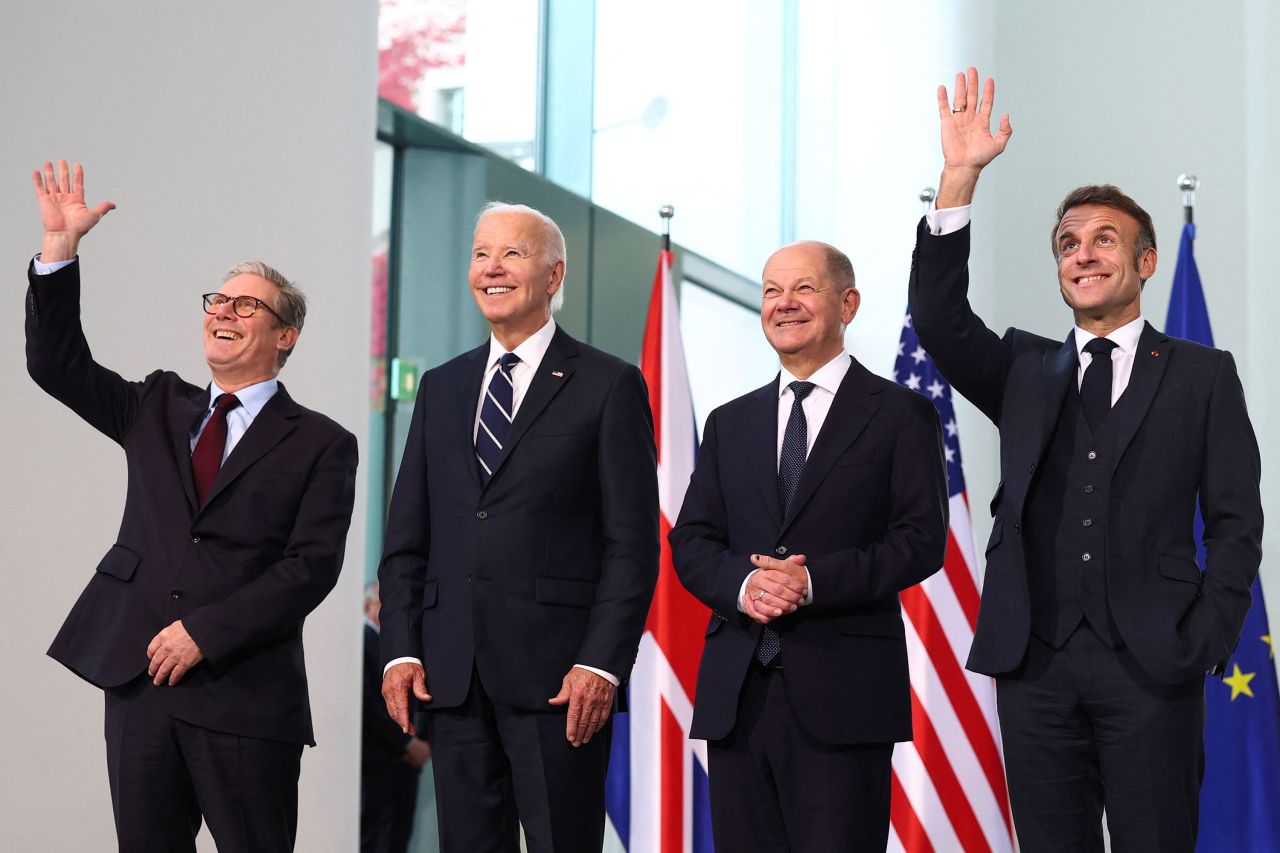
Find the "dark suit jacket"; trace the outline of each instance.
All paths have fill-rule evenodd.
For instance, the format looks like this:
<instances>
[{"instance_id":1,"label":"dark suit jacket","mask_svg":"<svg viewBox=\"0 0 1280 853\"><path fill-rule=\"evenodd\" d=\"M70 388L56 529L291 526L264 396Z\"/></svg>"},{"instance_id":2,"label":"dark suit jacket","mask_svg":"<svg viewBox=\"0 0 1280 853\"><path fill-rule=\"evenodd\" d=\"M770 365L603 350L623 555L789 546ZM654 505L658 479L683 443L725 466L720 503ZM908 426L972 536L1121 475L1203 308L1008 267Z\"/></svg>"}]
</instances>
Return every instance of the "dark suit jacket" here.
<instances>
[{"instance_id":1,"label":"dark suit jacket","mask_svg":"<svg viewBox=\"0 0 1280 853\"><path fill-rule=\"evenodd\" d=\"M306 745L313 739L302 645L303 620L337 582L352 510L357 450L354 436L332 421L295 403L281 385L226 460L203 507L197 505L191 464L190 436L209 404L209 389L189 384L171 372L156 371L140 382L129 382L93 361L79 321L79 263L44 277L29 272L26 321L28 371L41 387L123 448L128 468L128 489L120 532L52 643L49 654L87 680L105 689L122 685L147 670L147 646L155 634L179 618L207 659L165 693L171 715L208 729Z\"/></svg>"},{"instance_id":2,"label":"dark suit jacket","mask_svg":"<svg viewBox=\"0 0 1280 853\"><path fill-rule=\"evenodd\" d=\"M384 663L402 656L420 657L426 667L433 708L455 707L465 699L474 663L493 702L533 710L555 710L547 704L574 663L600 668L625 680L632 668L657 575L658 539L656 468L652 421L644 379L636 367L579 342L558 328L516 414L493 478L483 485L474 451L474 422L489 347L487 343L423 375L389 512L385 549L379 572L381 588L381 644Z\"/></svg>"},{"instance_id":3,"label":"dark suit jacket","mask_svg":"<svg viewBox=\"0 0 1280 853\"><path fill-rule=\"evenodd\" d=\"M772 623L780 633L787 690L796 718L812 737L827 743L893 742L911 739L908 670L898 592L923 580L943 566L947 537L948 503L939 419L928 398L873 375L854 359L805 464L788 518L782 518L777 491L778 380L718 408L708 417L695 470L670 539L676 571L688 590L713 610L699 672L691 737L714 740L726 737L735 725L739 695L762 628L737 608L742 581L752 570L749 555L805 554L813 587L814 602Z\"/></svg>"},{"instance_id":4,"label":"dark suit jacket","mask_svg":"<svg viewBox=\"0 0 1280 853\"><path fill-rule=\"evenodd\" d=\"M1251 600L1250 589L1261 559L1260 459L1231 354L1164 335L1147 324L1141 335L1124 405L1114 410L1118 457L1111 474L1106 568L1109 606L1121 636L1143 667L1158 680L1171 684L1192 680L1225 663L1235 645ZM970 228L942 237L929 235L922 221L912 267L910 301L915 330L945 377L1001 429L1001 481L991 504L994 519L978 623L968 668L996 676L1019 666L1029 638L1028 548L1021 535L1027 504L1066 394L1077 377L1078 358L1072 333L1064 343L1011 328L1000 338L974 314L967 301ZM1192 530L1198 494L1205 525L1206 569L1200 574Z\"/></svg>"}]
</instances>

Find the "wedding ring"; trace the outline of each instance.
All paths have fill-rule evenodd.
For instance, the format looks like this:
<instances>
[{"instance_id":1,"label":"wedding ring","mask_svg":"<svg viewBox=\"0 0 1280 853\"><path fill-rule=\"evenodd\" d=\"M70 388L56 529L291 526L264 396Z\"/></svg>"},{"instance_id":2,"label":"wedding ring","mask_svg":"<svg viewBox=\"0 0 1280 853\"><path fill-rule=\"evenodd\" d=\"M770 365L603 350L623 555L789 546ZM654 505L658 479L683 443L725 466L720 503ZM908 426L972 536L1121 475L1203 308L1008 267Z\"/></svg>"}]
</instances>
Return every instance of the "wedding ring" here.
<instances>
[{"instance_id":1,"label":"wedding ring","mask_svg":"<svg viewBox=\"0 0 1280 853\"><path fill-rule=\"evenodd\" d=\"M962 113L966 111L966 107L961 107L959 108L951 108L951 114Z\"/></svg>"},{"instance_id":2,"label":"wedding ring","mask_svg":"<svg viewBox=\"0 0 1280 853\"><path fill-rule=\"evenodd\" d=\"M755 597L757 601L762 601L765 594L765 590L759 590Z\"/></svg>"}]
</instances>

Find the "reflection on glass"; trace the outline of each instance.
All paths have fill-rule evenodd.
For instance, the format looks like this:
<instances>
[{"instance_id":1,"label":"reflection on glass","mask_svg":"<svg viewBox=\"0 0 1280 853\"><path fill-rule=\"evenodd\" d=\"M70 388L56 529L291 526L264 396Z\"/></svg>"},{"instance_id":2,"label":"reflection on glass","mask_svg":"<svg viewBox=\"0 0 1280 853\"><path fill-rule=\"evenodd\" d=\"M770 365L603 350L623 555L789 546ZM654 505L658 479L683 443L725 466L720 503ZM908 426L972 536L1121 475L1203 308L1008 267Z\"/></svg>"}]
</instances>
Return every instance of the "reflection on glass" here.
<instances>
[{"instance_id":1,"label":"reflection on glass","mask_svg":"<svg viewBox=\"0 0 1280 853\"><path fill-rule=\"evenodd\" d=\"M380 0L379 25L379 96L496 152L530 170L536 168L539 0L506 0L499 2L456 0Z\"/></svg>"}]
</instances>

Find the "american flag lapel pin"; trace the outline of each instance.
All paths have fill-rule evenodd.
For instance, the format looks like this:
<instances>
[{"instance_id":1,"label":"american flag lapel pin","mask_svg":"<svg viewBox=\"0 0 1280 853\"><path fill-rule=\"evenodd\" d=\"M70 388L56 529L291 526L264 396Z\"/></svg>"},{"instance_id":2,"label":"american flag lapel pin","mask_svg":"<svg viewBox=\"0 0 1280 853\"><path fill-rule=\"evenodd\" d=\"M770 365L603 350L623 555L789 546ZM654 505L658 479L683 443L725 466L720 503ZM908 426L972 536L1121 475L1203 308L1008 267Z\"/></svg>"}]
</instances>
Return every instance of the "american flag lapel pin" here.
<instances>
[{"instance_id":1,"label":"american flag lapel pin","mask_svg":"<svg viewBox=\"0 0 1280 853\"><path fill-rule=\"evenodd\" d=\"M552 371L551 375L558 378L563 378L565 374L561 371Z\"/></svg>"}]
</instances>

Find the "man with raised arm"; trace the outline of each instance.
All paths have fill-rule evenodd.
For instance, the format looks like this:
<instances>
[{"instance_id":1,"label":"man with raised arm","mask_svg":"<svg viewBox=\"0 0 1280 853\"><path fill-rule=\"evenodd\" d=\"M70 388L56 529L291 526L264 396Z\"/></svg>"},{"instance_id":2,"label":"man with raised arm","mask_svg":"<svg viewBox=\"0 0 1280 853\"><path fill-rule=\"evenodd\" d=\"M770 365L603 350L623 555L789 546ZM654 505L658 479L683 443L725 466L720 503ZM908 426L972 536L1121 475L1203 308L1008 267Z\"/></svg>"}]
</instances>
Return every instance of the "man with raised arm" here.
<instances>
[{"instance_id":1,"label":"man with raised arm","mask_svg":"<svg viewBox=\"0 0 1280 853\"><path fill-rule=\"evenodd\" d=\"M957 75L952 99L938 87L944 167L935 205L919 226L910 285L911 312L918 336L948 380L1000 428L1002 479L991 504L994 518L980 612L968 668L994 676L1015 825L1023 851L1102 851L1102 810L1115 851L1194 851L1197 832L1205 673L1220 672L1238 639L1259 565L1262 523L1259 452L1231 354L1163 335L1142 318L1142 286L1156 269L1156 243L1150 215L1113 185L1089 185L1071 191L1059 207L1050 237L1060 291L1075 324L1062 341L1011 328L999 337L974 314L967 299L970 207L980 172L1005 149L1012 132L1007 114L990 133L995 84L989 78L979 96L977 71ZM1205 570L1198 569L1194 525L1197 506L1204 519Z\"/></svg>"},{"instance_id":2,"label":"man with raised arm","mask_svg":"<svg viewBox=\"0 0 1280 853\"><path fill-rule=\"evenodd\" d=\"M204 294L203 346L211 381L195 385L161 369L130 382L93 360L80 320L80 241L114 205L85 205L82 168L61 161L33 174L45 239L30 267L25 319L28 370L39 386L124 449L128 470L128 488L120 530L48 651L51 656L104 691L107 764L119 846L124 852L191 851L203 818L220 851L291 851L296 833L298 780L302 745L314 744L302 645L303 622L337 581L353 504L357 454L355 437L333 421L294 402L276 377L298 340L307 305L300 291L276 270L256 260L234 266L216 292Z\"/></svg>"},{"instance_id":3,"label":"man with raised arm","mask_svg":"<svg viewBox=\"0 0 1280 853\"><path fill-rule=\"evenodd\" d=\"M409 733L408 692L426 703L442 850L451 853L517 852L522 824L530 853L600 850L604 829L604 780L610 752L611 712L634 662L658 572L658 497L652 417L643 376L636 367L572 338L552 318L564 298L565 242L558 225L544 214L524 205L490 203L480 212L474 232L469 275L470 292L492 332L484 344L423 374L389 512L380 570L383 692L390 715Z\"/></svg>"}]
</instances>

